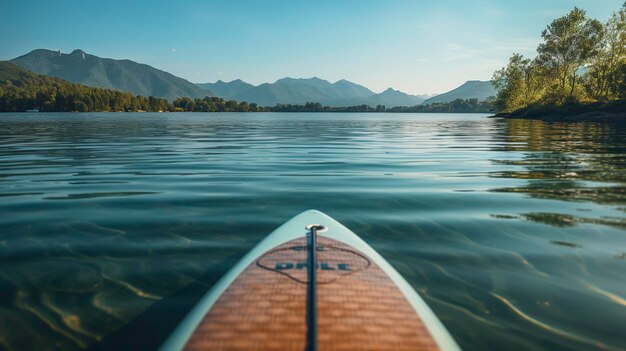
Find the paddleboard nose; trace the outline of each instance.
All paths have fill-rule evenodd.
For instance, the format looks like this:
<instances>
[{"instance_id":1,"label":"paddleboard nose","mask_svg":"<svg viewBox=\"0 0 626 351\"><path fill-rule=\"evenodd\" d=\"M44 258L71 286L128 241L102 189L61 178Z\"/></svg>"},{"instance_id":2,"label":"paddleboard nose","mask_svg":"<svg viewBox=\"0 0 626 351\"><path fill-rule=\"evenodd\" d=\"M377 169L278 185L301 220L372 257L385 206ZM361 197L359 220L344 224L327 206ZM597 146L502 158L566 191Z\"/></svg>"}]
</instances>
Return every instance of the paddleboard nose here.
<instances>
[{"instance_id":1,"label":"paddleboard nose","mask_svg":"<svg viewBox=\"0 0 626 351\"><path fill-rule=\"evenodd\" d=\"M199 350L216 349L249 350L298 350L313 349L330 350L365 348L380 351L406 349L458 351L459 347L438 319L417 293L385 259L353 232L323 212L312 208L297 215L276 229L249 252L207 293L162 346L161 350ZM310 225L324 226L328 231L310 231Z\"/></svg>"}]
</instances>

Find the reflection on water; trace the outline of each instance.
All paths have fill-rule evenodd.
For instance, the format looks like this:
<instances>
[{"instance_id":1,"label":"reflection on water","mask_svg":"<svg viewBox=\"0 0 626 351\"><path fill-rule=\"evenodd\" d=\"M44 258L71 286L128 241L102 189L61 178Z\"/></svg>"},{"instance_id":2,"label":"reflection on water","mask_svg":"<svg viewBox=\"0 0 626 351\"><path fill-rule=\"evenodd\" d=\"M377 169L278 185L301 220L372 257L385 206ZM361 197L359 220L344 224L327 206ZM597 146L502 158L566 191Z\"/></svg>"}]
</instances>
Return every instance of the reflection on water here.
<instances>
[{"instance_id":1,"label":"reflection on water","mask_svg":"<svg viewBox=\"0 0 626 351\"><path fill-rule=\"evenodd\" d=\"M626 126L618 123L548 123L540 121L514 120L506 120L504 126L506 145L504 149L508 151L524 152L522 159L500 160L493 161L505 165L521 166L514 170L494 172L493 177L528 179L527 184L517 187L494 189L494 191L527 193L534 197L573 201L591 201L599 203L614 204L623 203L626 196L626 174L624 170L626 163L626 142L624 138ZM601 182L595 184L589 182Z\"/></svg>"},{"instance_id":2,"label":"reflection on water","mask_svg":"<svg viewBox=\"0 0 626 351\"><path fill-rule=\"evenodd\" d=\"M154 349L203 293L250 248L281 223L305 209L318 208L350 227L389 260L425 299L465 350L624 350L623 323L626 317L626 192L626 127L621 125L488 119L478 115L324 114L121 114L0 114L0 350L59 349L130 350Z\"/></svg>"},{"instance_id":3,"label":"reflection on water","mask_svg":"<svg viewBox=\"0 0 626 351\"><path fill-rule=\"evenodd\" d=\"M618 123L548 123L540 121L514 120L503 121L505 128L507 144L504 149L512 151L526 152L522 159L504 160L493 160L498 164L521 166L519 170L495 172L492 176L509 178L528 179L527 183L521 186L496 188L491 191L526 193L533 197L578 202L589 201L604 204L624 204L626 197L626 143L624 139L626 133L626 126ZM579 223L590 223L610 225L626 230L626 220L623 216L615 217L589 218L567 214L555 213L531 213L522 215L526 219L557 226L573 226Z\"/></svg>"},{"instance_id":4,"label":"reflection on water","mask_svg":"<svg viewBox=\"0 0 626 351\"><path fill-rule=\"evenodd\" d=\"M496 214L491 216L495 218L506 219L515 219L524 218L524 219L548 224L559 227L569 227L577 225L577 223L587 223L607 225L623 229L626 229L626 222L623 217L610 217L604 216L601 218L591 218L579 217L567 214L551 213L527 213L519 216L505 215L500 215Z\"/></svg>"}]
</instances>

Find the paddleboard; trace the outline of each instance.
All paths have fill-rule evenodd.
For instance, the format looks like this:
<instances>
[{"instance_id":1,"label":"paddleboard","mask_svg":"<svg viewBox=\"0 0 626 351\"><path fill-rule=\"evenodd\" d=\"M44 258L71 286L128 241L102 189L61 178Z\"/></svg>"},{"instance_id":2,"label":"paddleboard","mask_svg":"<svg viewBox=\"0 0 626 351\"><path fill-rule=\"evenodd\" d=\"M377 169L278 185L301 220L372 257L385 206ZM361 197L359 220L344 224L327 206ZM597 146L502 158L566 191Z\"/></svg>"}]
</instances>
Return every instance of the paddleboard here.
<instances>
[{"instance_id":1,"label":"paddleboard","mask_svg":"<svg viewBox=\"0 0 626 351\"><path fill-rule=\"evenodd\" d=\"M439 350L452 351L460 349L443 325L419 295L386 260L349 229L320 211L310 210L298 215L275 230L237 263L199 302L162 346L162 351L187 350L274 350L279 351L302 350Z\"/></svg>"}]
</instances>

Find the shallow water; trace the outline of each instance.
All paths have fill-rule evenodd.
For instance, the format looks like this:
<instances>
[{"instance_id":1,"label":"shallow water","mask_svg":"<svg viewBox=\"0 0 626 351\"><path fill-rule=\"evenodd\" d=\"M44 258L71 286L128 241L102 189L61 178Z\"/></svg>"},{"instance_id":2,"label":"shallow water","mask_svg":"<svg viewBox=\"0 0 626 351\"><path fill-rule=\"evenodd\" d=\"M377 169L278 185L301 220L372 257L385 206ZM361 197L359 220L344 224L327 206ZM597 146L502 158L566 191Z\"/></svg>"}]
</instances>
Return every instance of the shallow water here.
<instances>
[{"instance_id":1,"label":"shallow water","mask_svg":"<svg viewBox=\"0 0 626 351\"><path fill-rule=\"evenodd\" d=\"M320 209L346 225L387 258L424 298L465 350L626 350L624 327L626 312L626 125L588 123L547 123L536 121L487 119L484 115L436 114L149 114L0 114L0 350L91 349L130 350L155 349L203 293L245 253L279 224L308 208Z\"/></svg>"}]
</instances>

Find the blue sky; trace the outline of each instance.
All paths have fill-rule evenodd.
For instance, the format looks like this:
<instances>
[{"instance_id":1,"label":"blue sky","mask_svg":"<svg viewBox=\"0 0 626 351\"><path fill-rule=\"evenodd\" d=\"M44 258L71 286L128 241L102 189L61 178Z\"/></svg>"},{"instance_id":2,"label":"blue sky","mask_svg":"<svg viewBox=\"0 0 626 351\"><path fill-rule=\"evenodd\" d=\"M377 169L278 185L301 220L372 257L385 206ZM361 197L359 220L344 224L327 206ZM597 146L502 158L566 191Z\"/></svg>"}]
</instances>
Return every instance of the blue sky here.
<instances>
[{"instance_id":1,"label":"blue sky","mask_svg":"<svg viewBox=\"0 0 626 351\"><path fill-rule=\"evenodd\" d=\"M540 32L553 19L563 15L575 6L585 9L589 16L604 21L623 4L623 0L526 0L520 1L404 0L300 0L130 1L57 0L53 1L0 0L0 59L11 59L37 48L57 49L66 52L79 48L98 56L120 59L125 58L148 64L195 82L227 81L239 78L252 83L272 82L283 77L318 77L332 81L346 78L378 92L391 87L413 94L438 93L451 89L470 79L488 80L494 70L504 65L513 51L532 56L540 39Z\"/></svg>"}]
</instances>

